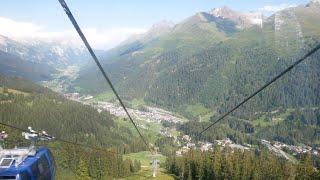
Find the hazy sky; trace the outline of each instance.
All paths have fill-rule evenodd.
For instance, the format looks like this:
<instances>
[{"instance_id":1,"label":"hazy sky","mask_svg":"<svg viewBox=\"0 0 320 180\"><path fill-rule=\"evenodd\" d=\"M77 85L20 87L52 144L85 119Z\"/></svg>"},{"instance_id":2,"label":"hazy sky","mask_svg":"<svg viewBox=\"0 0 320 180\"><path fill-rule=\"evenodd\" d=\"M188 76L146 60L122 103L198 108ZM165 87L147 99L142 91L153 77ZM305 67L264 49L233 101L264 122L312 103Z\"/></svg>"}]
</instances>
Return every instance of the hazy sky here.
<instances>
[{"instance_id":1,"label":"hazy sky","mask_svg":"<svg viewBox=\"0 0 320 180\"><path fill-rule=\"evenodd\" d=\"M66 0L67 3L81 26L85 29L85 33L88 37L89 41L97 48L102 49L106 49L114 46L132 34L145 32L153 24L164 19L172 21L176 23L200 11L208 11L215 7L227 6L238 11L263 11L263 13L268 14L286 7L309 3L308 0L214 0L112 0ZM20 38L34 37L43 38L53 37L58 38L66 38L75 34L69 21L57 0L8 0L1 2L0 11L0 34L11 37Z\"/></svg>"}]
</instances>

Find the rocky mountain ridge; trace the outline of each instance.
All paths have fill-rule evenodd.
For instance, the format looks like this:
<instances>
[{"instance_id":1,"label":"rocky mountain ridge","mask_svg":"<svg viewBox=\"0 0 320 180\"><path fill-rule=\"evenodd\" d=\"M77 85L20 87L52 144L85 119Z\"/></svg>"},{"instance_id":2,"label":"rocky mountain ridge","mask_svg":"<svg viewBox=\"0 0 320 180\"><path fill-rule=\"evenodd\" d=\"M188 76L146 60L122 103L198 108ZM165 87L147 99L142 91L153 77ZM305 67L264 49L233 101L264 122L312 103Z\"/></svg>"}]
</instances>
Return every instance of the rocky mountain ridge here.
<instances>
[{"instance_id":1,"label":"rocky mountain ridge","mask_svg":"<svg viewBox=\"0 0 320 180\"><path fill-rule=\"evenodd\" d=\"M248 28L254 25L262 26L263 21L265 17L260 13L256 12L245 12L247 13L241 12L237 12L225 6L221 8L216 8L212 9L209 13L214 16L217 17L227 19L229 19L235 22L237 26L237 28L242 29Z\"/></svg>"}]
</instances>

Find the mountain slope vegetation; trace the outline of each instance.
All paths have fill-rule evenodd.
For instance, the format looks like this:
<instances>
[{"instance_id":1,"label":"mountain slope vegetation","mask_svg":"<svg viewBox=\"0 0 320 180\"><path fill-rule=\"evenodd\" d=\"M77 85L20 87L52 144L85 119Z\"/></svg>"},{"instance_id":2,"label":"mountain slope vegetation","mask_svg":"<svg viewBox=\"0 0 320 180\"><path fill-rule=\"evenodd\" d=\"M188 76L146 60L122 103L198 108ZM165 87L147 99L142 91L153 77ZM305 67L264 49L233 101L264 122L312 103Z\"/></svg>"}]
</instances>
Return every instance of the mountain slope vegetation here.
<instances>
[{"instance_id":1,"label":"mountain slope vegetation","mask_svg":"<svg viewBox=\"0 0 320 180\"><path fill-rule=\"evenodd\" d=\"M175 156L170 156L166 162L166 168L172 173L179 177L179 179L318 179L320 174L313 167L310 155L303 157L299 164L292 163L279 158L269 153L264 150L258 153L254 153L249 151L227 150L216 150L212 152L189 151L183 157Z\"/></svg>"},{"instance_id":2,"label":"mountain slope vegetation","mask_svg":"<svg viewBox=\"0 0 320 180\"><path fill-rule=\"evenodd\" d=\"M104 176L109 177L124 177L136 171L139 167L137 164L130 160L123 160L121 154L140 151L146 148L142 142L134 138L136 135L127 128L122 126L118 126L114 121L115 117L104 111L100 113L95 109L88 105L84 105L78 102L67 100L63 97L48 89L21 78L13 78L0 76L0 84L1 88L0 97L0 122L25 129L30 126L37 130L44 130L57 138L94 147L99 147L105 149L100 151L71 145L59 141L46 144L53 151L57 161L58 166L58 175L66 176L65 172L69 172L75 176L96 178L100 179ZM28 145L26 141L22 139L21 133L1 125L1 129L9 133L9 139L5 142L7 147L21 146ZM105 164L102 169L101 163ZM135 165L136 169L132 169Z\"/></svg>"},{"instance_id":3,"label":"mountain slope vegetation","mask_svg":"<svg viewBox=\"0 0 320 180\"><path fill-rule=\"evenodd\" d=\"M202 32L189 34L185 37L198 39L196 43L177 41L194 48L197 52L178 50L179 45L175 44L173 48L160 47L168 51L159 54L155 53L145 57L141 56L135 57L120 56L106 61L105 67L111 78L123 96L127 98L142 98L146 101L170 108L186 104L193 104L200 103L211 109L226 109L226 106L232 106L239 100L269 80L295 60L301 57L319 41L320 33L320 24L313 23L315 17L320 17L320 10L318 5L311 5L304 7L291 8L277 13L264 21L263 28L254 26L239 32L232 31L232 36L217 39L217 43L210 43L204 46L198 38L203 37L209 41ZM252 112L270 110L270 108L282 106L287 107L293 106L318 105L319 99L317 77L319 77L319 59L319 52L295 70L256 99L253 106ZM98 74L94 69L86 69L76 82L85 92L96 93L103 92L106 88ZM175 26L175 29L185 29L180 32L192 31L195 16ZM160 38L177 37L174 30ZM217 35L218 30L207 34ZM213 24L217 25L217 20L212 20ZM144 46L145 50L154 46ZM199 50L198 47L202 47L206 50ZM153 43L160 43L160 39Z\"/></svg>"},{"instance_id":4,"label":"mountain slope vegetation","mask_svg":"<svg viewBox=\"0 0 320 180\"><path fill-rule=\"evenodd\" d=\"M22 77L36 81L46 80L51 78L51 74L55 73L56 71L55 69L45 64L36 63L32 62L24 61L18 57L14 55L1 51L0 52L0 72L5 75L12 76L18 76Z\"/></svg>"}]
</instances>

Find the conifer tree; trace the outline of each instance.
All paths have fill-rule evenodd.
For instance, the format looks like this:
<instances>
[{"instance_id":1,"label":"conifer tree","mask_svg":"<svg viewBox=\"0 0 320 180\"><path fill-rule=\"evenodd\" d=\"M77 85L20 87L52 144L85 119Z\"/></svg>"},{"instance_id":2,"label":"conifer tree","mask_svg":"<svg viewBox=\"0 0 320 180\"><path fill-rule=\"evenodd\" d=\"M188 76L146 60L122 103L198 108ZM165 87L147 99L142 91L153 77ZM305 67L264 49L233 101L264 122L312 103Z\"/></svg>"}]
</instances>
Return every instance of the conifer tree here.
<instances>
[{"instance_id":1,"label":"conifer tree","mask_svg":"<svg viewBox=\"0 0 320 180\"><path fill-rule=\"evenodd\" d=\"M297 178L300 179L312 179L316 176L316 172L312 162L311 155L309 154L303 156L298 166L297 173Z\"/></svg>"},{"instance_id":2,"label":"conifer tree","mask_svg":"<svg viewBox=\"0 0 320 180\"><path fill-rule=\"evenodd\" d=\"M88 168L86 161L81 158L80 158L76 173L77 173L77 175L79 179L83 179L84 180L89 179L89 175Z\"/></svg>"}]
</instances>

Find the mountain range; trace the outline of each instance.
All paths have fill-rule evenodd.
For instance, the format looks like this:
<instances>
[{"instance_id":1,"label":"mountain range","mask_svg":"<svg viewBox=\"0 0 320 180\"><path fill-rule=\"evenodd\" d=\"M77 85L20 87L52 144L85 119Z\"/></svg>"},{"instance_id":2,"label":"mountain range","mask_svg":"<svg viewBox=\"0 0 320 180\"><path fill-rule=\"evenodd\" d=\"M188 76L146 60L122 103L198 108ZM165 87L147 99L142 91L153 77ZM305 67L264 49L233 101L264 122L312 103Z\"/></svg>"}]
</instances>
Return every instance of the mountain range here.
<instances>
[{"instance_id":1,"label":"mountain range","mask_svg":"<svg viewBox=\"0 0 320 180\"><path fill-rule=\"evenodd\" d=\"M57 69L62 69L67 66L73 65L86 64L89 60L87 51L83 46L79 46L78 43L74 43L59 41L51 41L29 40L20 41L14 40L4 36L0 36L0 63L1 73L5 75L11 75L24 77L28 79L32 80L36 82L43 80L47 80L51 79L52 74L57 73Z\"/></svg>"},{"instance_id":2,"label":"mountain range","mask_svg":"<svg viewBox=\"0 0 320 180\"><path fill-rule=\"evenodd\" d=\"M174 109L183 109L184 105L199 103L212 110L218 111L234 104L275 75L304 53L319 41L320 31L320 24L316 19L320 19L320 6L318 2L311 1L309 4L283 10L274 14L267 18L250 13L239 13L227 8L214 9L208 13L202 12L196 14L170 28L156 37L136 39L113 49L107 52L102 59L103 65L123 97L130 99L143 99L148 102ZM261 111L264 107L319 105L319 94L314 92L320 85L316 82L319 75L319 64L314 55L313 60L309 60L299 68L285 78L278 84L266 92L257 99L263 106L257 106ZM99 94L107 90L102 78L96 68L92 66L81 71L79 78L75 81L76 85L82 88L83 92ZM298 76L304 79L303 83L298 80ZM305 93L299 98L298 94L302 94L302 88ZM265 96L274 97L267 101ZM259 109L252 108L252 112Z\"/></svg>"}]
</instances>

